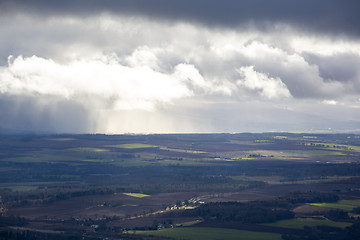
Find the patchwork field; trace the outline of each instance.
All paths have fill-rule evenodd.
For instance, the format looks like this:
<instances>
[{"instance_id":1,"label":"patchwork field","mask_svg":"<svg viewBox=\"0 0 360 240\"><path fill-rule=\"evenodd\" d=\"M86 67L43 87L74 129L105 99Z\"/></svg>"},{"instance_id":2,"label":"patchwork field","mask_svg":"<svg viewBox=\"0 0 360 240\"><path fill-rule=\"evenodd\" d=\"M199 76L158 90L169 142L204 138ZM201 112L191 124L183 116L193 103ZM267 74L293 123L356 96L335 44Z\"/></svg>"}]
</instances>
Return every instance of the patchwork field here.
<instances>
[{"instance_id":1,"label":"patchwork field","mask_svg":"<svg viewBox=\"0 0 360 240\"><path fill-rule=\"evenodd\" d=\"M174 238L199 239L282 239L286 235L306 236L303 227L308 225L313 234L328 234L321 226L332 227L345 236L357 223L355 209L360 206L360 150L360 139L359 135L343 134L336 135L275 133L253 134L236 134L102 135L32 135L0 136L0 211L1 215L0 234L35 234L37 239L70 239L75 238L97 239L101 238L116 239L129 239L133 236L123 232L136 230L136 238L148 239L144 234ZM250 203L259 204L251 211L265 211L250 215L260 216L260 220L244 222L231 222L232 214L224 218L225 210L217 211L211 203ZM286 197L298 194L324 196L324 198L297 198L290 200ZM199 210L209 206L208 212L214 211L214 215L208 216ZM330 196L336 195L336 201L324 201ZM276 204L270 210L266 208L267 204ZM337 213L342 218L332 219ZM268 216L277 211L280 215Z\"/></svg>"},{"instance_id":2,"label":"patchwork field","mask_svg":"<svg viewBox=\"0 0 360 240\"><path fill-rule=\"evenodd\" d=\"M150 195L134 193L122 193L102 194L101 193L94 195L83 196L77 197L72 197L68 199L60 199L50 203L26 205L22 206L15 206L8 210L7 214L10 215L21 216L30 219L42 219L46 218L57 219L65 219L72 217L80 219L106 217L104 216L127 218L156 213L161 211L165 211L166 207L176 204L177 199L189 199L194 197L195 193L169 193Z\"/></svg>"}]
</instances>

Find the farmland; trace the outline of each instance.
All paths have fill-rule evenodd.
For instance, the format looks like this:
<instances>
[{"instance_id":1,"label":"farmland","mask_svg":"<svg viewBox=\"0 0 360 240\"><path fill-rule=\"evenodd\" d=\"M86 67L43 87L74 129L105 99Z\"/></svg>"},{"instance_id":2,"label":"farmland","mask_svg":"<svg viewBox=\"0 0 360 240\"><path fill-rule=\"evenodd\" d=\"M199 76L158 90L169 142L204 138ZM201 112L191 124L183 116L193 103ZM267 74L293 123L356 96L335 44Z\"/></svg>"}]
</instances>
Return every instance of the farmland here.
<instances>
[{"instance_id":1,"label":"farmland","mask_svg":"<svg viewBox=\"0 0 360 240\"><path fill-rule=\"evenodd\" d=\"M0 136L0 209L1 217L0 234L11 240L7 233L24 240L25 233L38 239L89 238L132 239L134 229L138 238L148 239L147 234L169 238L210 239L207 232L214 238L235 239L245 235L249 239L278 239L309 234L328 234L319 226L334 227L341 234L349 235L358 215L355 211L360 205L360 139L358 135L344 134L312 134L269 133L257 134L244 133L240 134L171 134L159 135L4 135Z\"/></svg>"},{"instance_id":2,"label":"farmland","mask_svg":"<svg viewBox=\"0 0 360 240\"><path fill-rule=\"evenodd\" d=\"M137 232L137 234L144 235L162 236L169 237L177 239L205 240L214 240L218 239L231 240L243 239L252 240L281 240L281 234L275 234L261 233L248 231L228 229L216 228L177 228L175 229L165 229L157 231L143 231Z\"/></svg>"},{"instance_id":3,"label":"farmland","mask_svg":"<svg viewBox=\"0 0 360 240\"><path fill-rule=\"evenodd\" d=\"M310 205L318 206L321 207L332 208L346 210L352 210L355 208L360 207L360 200L340 200L339 202L333 203L310 203Z\"/></svg>"},{"instance_id":4,"label":"farmland","mask_svg":"<svg viewBox=\"0 0 360 240\"><path fill-rule=\"evenodd\" d=\"M296 218L294 219L277 221L277 222L265 224L263 225L272 226L289 228L302 229L306 226L312 227L317 226L327 226L344 228L350 226L351 224L352 223L344 222L335 222L330 220L326 220L307 218Z\"/></svg>"}]
</instances>

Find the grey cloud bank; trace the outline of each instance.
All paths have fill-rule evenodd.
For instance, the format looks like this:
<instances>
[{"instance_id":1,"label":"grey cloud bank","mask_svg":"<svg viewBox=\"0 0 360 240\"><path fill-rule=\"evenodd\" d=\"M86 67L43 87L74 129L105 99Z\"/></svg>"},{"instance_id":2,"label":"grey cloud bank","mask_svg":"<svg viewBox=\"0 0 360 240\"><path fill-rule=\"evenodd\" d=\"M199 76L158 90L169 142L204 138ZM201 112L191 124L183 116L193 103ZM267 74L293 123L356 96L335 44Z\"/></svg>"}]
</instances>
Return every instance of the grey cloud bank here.
<instances>
[{"instance_id":1,"label":"grey cloud bank","mask_svg":"<svg viewBox=\"0 0 360 240\"><path fill-rule=\"evenodd\" d=\"M302 1L290 0L273 0L269 1L261 0L226 0L222 1L212 0L198 0L194 1L188 0L179 1L157 0L123 0L119 1L115 0L70 0L56 1L36 0L26 1L27 0L18 1L6 0L0 5L5 13L9 8L11 13L14 8L24 11L28 11L34 14L63 15L80 15L84 16L91 15L101 12L110 12L116 14L134 15L172 21L181 21L198 22L207 25L226 27L235 27L242 24L250 22L264 27L271 22L284 22L302 28L328 32L341 33L352 35L356 35L360 34L360 29L358 25L360 18L358 11L360 7L360 3L356 0L319 0L315 1L307 0Z\"/></svg>"},{"instance_id":2,"label":"grey cloud bank","mask_svg":"<svg viewBox=\"0 0 360 240\"><path fill-rule=\"evenodd\" d=\"M18 131L49 132L90 132L123 133L175 132L312 131L320 130L353 131L360 129L360 48L358 16L359 4L355 1L211 1L104 1L1 1L0 6L0 110L0 130L4 132Z\"/></svg>"}]
</instances>

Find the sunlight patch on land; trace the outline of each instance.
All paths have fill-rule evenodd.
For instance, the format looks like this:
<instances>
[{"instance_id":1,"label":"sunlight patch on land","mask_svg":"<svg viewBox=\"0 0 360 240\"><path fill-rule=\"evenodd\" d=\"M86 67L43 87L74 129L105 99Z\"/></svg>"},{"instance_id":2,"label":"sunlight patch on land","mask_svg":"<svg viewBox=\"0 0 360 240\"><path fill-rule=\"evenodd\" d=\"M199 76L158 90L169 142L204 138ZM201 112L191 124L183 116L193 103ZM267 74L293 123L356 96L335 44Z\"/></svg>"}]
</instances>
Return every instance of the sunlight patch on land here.
<instances>
[{"instance_id":1,"label":"sunlight patch on land","mask_svg":"<svg viewBox=\"0 0 360 240\"><path fill-rule=\"evenodd\" d=\"M106 152L110 150L106 149L100 148L84 147L81 147L77 148L68 149L70 150L84 152Z\"/></svg>"},{"instance_id":2,"label":"sunlight patch on land","mask_svg":"<svg viewBox=\"0 0 360 240\"><path fill-rule=\"evenodd\" d=\"M131 143L133 144L125 144L111 145L107 146L109 147L120 148L131 149L148 148L155 148L159 147L159 146L147 144L135 143Z\"/></svg>"},{"instance_id":3,"label":"sunlight patch on land","mask_svg":"<svg viewBox=\"0 0 360 240\"><path fill-rule=\"evenodd\" d=\"M150 195L138 193L122 193L125 195L138 198L150 197Z\"/></svg>"},{"instance_id":4,"label":"sunlight patch on land","mask_svg":"<svg viewBox=\"0 0 360 240\"><path fill-rule=\"evenodd\" d=\"M357 207L360 207L360 200L341 200L336 203L307 203L310 205L322 207L333 208L345 210L347 210L349 211Z\"/></svg>"},{"instance_id":5,"label":"sunlight patch on land","mask_svg":"<svg viewBox=\"0 0 360 240\"><path fill-rule=\"evenodd\" d=\"M182 149L177 149L164 147L160 147L161 150L166 150L175 152L186 153L198 154L202 153L206 153L207 152L201 151L192 150Z\"/></svg>"},{"instance_id":6,"label":"sunlight patch on land","mask_svg":"<svg viewBox=\"0 0 360 240\"><path fill-rule=\"evenodd\" d=\"M320 147L325 149L338 150L346 150L351 151L360 152L360 146L350 145L339 144L327 143L319 142L317 143L305 143L306 146Z\"/></svg>"},{"instance_id":7,"label":"sunlight patch on land","mask_svg":"<svg viewBox=\"0 0 360 240\"><path fill-rule=\"evenodd\" d=\"M271 143L275 141L266 139L263 140L260 139L258 140L253 141L256 143Z\"/></svg>"},{"instance_id":8,"label":"sunlight patch on land","mask_svg":"<svg viewBox=\"0 0 360 240\"><path fill-rule=\"evenodd\" d=\"M154 145L137 143L133 143L131 144L126 144L110 145L106 147L124 148L127 149L131 149L150 148L158 148L161 150L177 152L184 153L189 153L196 154L205 153L207 152L193 150L183 149L178 149L165 147Z\"/></svg>"},{"instance_id":9,"label":"sunlight patch on land","mask_svg":"<svg viewBox=\"0 0 360 240\"><path fill-rule=\"evenodd\" d=\"M267 159L269 158L281 160L298 160L303 159L307 157L309 157L302 152L303 151L295 151L297 150L290 151L284 150L280 151L268 150L257 150L253 151L248 151L244 152L246 155L246 157L242 157L243 160L262 159Z\"/></svg>"},{"instance_id":10,"label":"sunlight patch on land","mask_svg":"<svg viewBox=\"0 0 360 240\"><path fill-rule=\"evenodd\" d=\"M338 156L347 155L344 153L339 151L335 151L329 148L325 150L285 150L277 151L265 150L249 151L245 152L246 156L247 157L242 157L243 160L247 160L262 159L271 158L281 160L294 160L311 159L311 157L317 157L334 156Z\"/></svg>"},{"instance_id":11,"label":"sunlight patch on land","mask_svg":"<svg viewBox=\"0 0 360 240\"><path fill-rule=\"evenodd\" d=\"M286 136L275 136L272 138L277 139L288 139L288 137Z\"/></svg>"}]
</instances>

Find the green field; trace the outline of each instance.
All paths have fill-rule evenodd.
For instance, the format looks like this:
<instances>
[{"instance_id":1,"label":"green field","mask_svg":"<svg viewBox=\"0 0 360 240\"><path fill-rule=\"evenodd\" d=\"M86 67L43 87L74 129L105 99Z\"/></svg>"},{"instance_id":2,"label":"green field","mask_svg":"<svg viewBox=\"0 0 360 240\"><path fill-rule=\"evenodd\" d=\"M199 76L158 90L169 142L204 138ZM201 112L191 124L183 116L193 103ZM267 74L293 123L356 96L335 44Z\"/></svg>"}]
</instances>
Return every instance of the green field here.
<instances>
[{"instance_id":1,"label":"green field","mask_svg":"<svg viewBox=\"0 0 360 240\"><path fill-rule=\"evenodd\" d=\"M4 159L4 160L12 162L27 163L41 163L39 162L47 163L75 161L83 161L85 155L90 153L92 154L103 153L107 151L107 149L97 148L85 147L80 148L70 148L58 150L46 148L39 149L36 151L20 153L17 157L13 157Z\"/></svg>"},{"instance_id":2,"label":"green field","mask_svg":"<svg viewBox=\"0 0 360 240\"><path fill-rule=\"evenodd\" d=\"M195 224L197 224L201 222L203 222L203 220L193 220L195 221L185 222L181 224L186 227L191 226Z\"/></svg>"},{"instance_id":3,"label":"green field","mask_svg":"<svg viewBox=\"0 0 360 240\"><path fill-rule=\"evenodd\" d=\"M237 240L241 239L248 240L281 240L281 234L266 233L246 231L241 230L218 228L209 228L189 227L181 228L165 229L154 231L136 231L136 234L159 236L169 237L179 239L204 240L216 240L220 239L225 240Z\"/></svg>"},{"instance_id":4,"label":"green field","mask_svg":"<svg viewBox=\"0 0 360 240\"><path fill-rule=\"evenodd\" d=\"M288 139L288 137L286 136L275 136L272 138L277 139Z\"/></svg>"},{"instance_id":5,"label":"green field","mask_svg":"<svg viewBox=\"0 0 360 240\"><path fill-rule=\"evenodd\" d=\"M309 146L320 147L328 149L337 150L347 150L356 152L360 152L360 146L350 145L341 144L337 144L322 142L318 142L316 143L306 143L305 145Z\"/></svg>"},{"instance_id":6,"label":"green field","mask_svg":"<svg viewBox=\"0 0 360 240\"><path fill-rule=\"evenodd\" d=\"M332 156L337 155L335 156L347 155L339 151L335 151L330 149L331 150L312 150L302 151L298 151L299 154L303 154L316 157L322 157L331 155Z\"/></svg>"},{"instance_id":7,"label":"green field","mask_svg":"<svg viewBox=\"0 0 360 240\"><path fill-rule=\"evenodd\" d=\"M275 185L280 184L295 184L293 183L300 184L306 184L317 183L332 182L348 180L354 176L329 176L321 178L315 179L305 179L307 178L296 180L289 180L285 177L279 176L229 176L231 179L239 181L257 181L266 182L267 184L271 184Z\"/></svg>"},{"instance_id":8,"label":"green field","mask_svg":"<svg viewBox=\"0 0 360 240\"><path fill-rule=\"evenodd\" d=\"M358 200L341 200L336 203L309 203L309 205L317 206L322 207L332 208L345 210L349 211L357 207L360 207L360 199Z\"/></svg>"},{"instance_id":9,"label":"green field","mask_svg":"<svg viewBox=\"0 0 360 240\"><path fill-rule=\"evenodd\" d=\"M49 140L58 141L68 141L77 140L74 138L49 138Z\"/></svg>"},{"instance_id":10,"label":"green field","mask_svg":"<svg viewBox=\"0 0 360 240\"><path fill-rule=\"evenodd\" d=\"M108 149L98 148L84 147L80 147L82 148L76 148L68 149L73 151L88 152L105 152L109 151Z\"/></svg>"},{"instance_id":11,"label":"green field","mask_svg":"<svg viewBox=\"0 0 360 240\"><path fill-rule=\"evenodd\" d=\"M135 143L131 144L122 144L114 145L110 145L107 147L123 148L128 149L132 149L149 148L154 148L159 147L159 146L147 144Z\"/></svg>"},{"instance_id":12,"label":"green field","mask_svg":"<svg viewBox=\"0 0 360 240\"><path fill-rule=\"evenodd\" d=\"M161 150L165 150L170 151L184 153L190 153L194 154L207 153L203 151L198 151L183 149L177 149L164 147L160 147Z\"/></svg>"},{"instance_id":13,"label":"green field","mask_svg":"<svg viewBox=\"0 0 360 240\"><path fill-rule=\"evenodd\" d=\"M306 226L312 227L317 226L328 226L344 228L350 226L351 224L352 223L342 222L336 222L328 220L324 220L308 218L295 218L297 219L293 219L283 220L272 223L263 224L263 225L277 227L291 228L298 229L303 229L305 225Z\"/></svg>"},{"instance_id":14,"label":"green field","mask_svg":"<svg viewBox=\"0 0 360 240\"><path fill-rule=\"evenodd\" d=\"M176 152L185 153L191 153L195 154L202 153L206 153L202 151L187 150L185 149L179 149L164 147L159 146L155 145L145 144L138 143L134 143L132 144L127 144L109 145L108 147L122 148L127 149L132 149L149 148L158 148L162 150L172 151Z\"/></svg>"},{"instance_id":15,"label":"green field","mask_svg":"<svg viewBox=\"0 0 360 240\"><path fill-rule=\"evenodd\" d=\"M53 184L72 184L79 183L76 181L66 181L64 178L64 181L57 181L39 182L26 182L8 183L0 183L0 189L10 189L13 191L18 191L18 192L34 190L39 188L41 186L45 186Z\"/></svg>"},{"instance_id":16,"label":"green field","mask_svg":"<svg viewBox=\"0 0 360 240\"><path fill-rule=\"evenodd\" d=\"M255 155L259 155L262 157L242 157L243 160L262 159L270 158L277 159L285 160L294 159L292 160L308 159L314 157L338 156L342 156L347 155L337 149L327 148L328 149L320 150L283 150L279 151L269 150L260 150L243 152L247 155L245 156Z\"/></svg>"}]
</instances>

